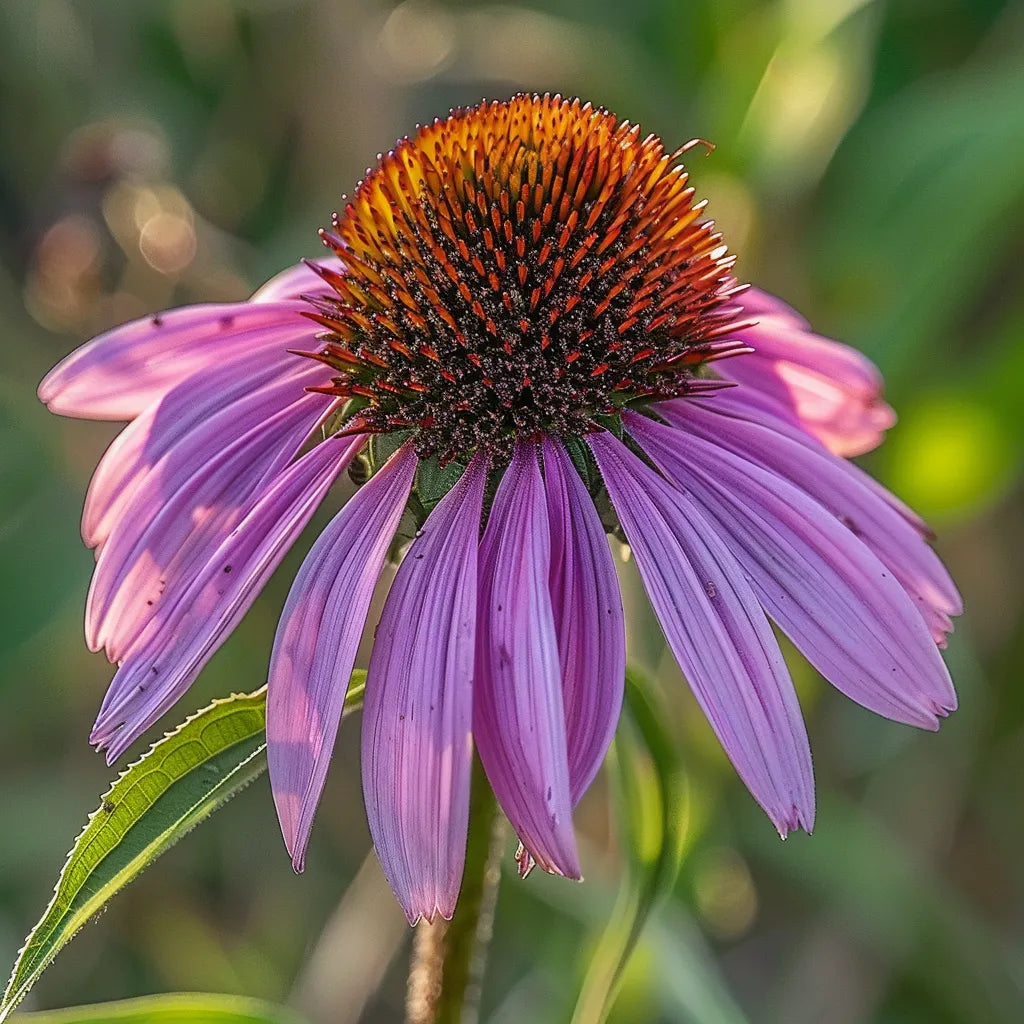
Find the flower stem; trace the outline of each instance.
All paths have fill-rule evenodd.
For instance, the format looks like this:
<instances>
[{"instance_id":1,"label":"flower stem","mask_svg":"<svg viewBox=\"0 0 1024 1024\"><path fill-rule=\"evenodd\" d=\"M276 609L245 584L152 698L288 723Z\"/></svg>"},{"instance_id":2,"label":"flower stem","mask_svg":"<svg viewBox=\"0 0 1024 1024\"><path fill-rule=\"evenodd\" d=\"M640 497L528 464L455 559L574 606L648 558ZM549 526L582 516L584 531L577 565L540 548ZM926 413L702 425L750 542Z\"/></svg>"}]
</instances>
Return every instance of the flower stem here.
<instances>
[{"instance_id":1,"label":"flower stem","mask_svg":"<svg viewBox=\"0 0 1024 1024\"><path fill-rule=\"evenodd\" d=\"M420 922L416 927L407 991L406 1024L473 1024L477 1021L487 949L491 938L500 869L500 858L505 838L504 821L497 812L496 800L478 759L474 758L466 860L460 897L452 921Z\"/></svg>"}]
</instances>

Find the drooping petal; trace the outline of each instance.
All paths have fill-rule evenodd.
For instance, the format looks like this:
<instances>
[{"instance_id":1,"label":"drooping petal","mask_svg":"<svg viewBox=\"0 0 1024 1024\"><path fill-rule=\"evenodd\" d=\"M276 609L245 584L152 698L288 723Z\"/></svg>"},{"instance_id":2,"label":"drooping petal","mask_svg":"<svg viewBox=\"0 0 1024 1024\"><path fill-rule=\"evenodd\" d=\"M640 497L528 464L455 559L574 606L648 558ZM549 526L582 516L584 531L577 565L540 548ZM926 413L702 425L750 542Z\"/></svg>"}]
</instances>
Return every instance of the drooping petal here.
<instances>
[{"instance_id":1,"label":"drooping petal","mask_svg":"<svg viewBox=\"0 0 1024 1024\"><path fill-rule=\"evenodd\" d=\"M411 924L436 914L451 919L460 888L466 849L472 755L472 708L476 626L477 562L482 504L488 461L478 456L455 486L437 505L407 552L395 578L378 627L368 672L363 716L362 773L365 802L371 833L382 867Z\"/></svg>"},{"instance_id":2,"label":"drooping petal","mask_svg":"<svg viewBox=\"0 0 1024 1024\"><path fill-rule=\"evenodd\" d=\"M330 290L321 277L308 262L304 261L277 274L260 287L251 297L250 302L263 303L297 299L304 295L328 294Z\"/></svg>"},{"instance_id":3,"label":"drooping petal","mask_svg":"<svg viewBox=\"0 0 1024 1024\"><path fill-rule=\"evenodd\" d=\"M747 387L763 392L766 399L777 407L780 414L789 416L804 429L816 436L835 454L850 457L870 451L880 444L884 434L896 421L895 413L879 395L864 396L853 393L844 385L814 367L802 365L794 360L773 359L756 352L723 361L716 368L721 376ZM751 346L759 343L757 339L746 339Z\"/></svg>"},{"instance_id":4,"label":"drooping petal","mask_svg":"<svg viewBox=\"0 0 1024 1024\"><path fill-rule=\"evenodd\" d=\"M119 432L103 454L92 476L85 498L81 527L82 538L87 547L95 548L104 542L133 494L153 466L143 454L153 433L153 425L160 403L154 403L148 407Z\"/></svg>"},{"instance_id":5,"label":"drooping petal","mask_svg":"<svg viewBox=\"0 0 1024 1024\"><path fill-rule=\"evenodd\" d=\"M624 618L619 584L605 531L590 495L562 444L548 437L543 444L545 488L551 533L551 567L550 586L562 677L571 797L577 804L598 771L613 736L621 710L626 664Z\"/></svg>"},{"instance_id":6,"label":"drooping petal","mask_svg":"<svg viewBox=\"0 0 1024 1024\"><path fill-rule=\"evenodd\" d=\"M550 590L551 547L545 495L535 445L520 441L497 491L481 546L479 608L473 724L477 748L492 788L527 852L547 871L578 879L580 873L574 833L560 662Z\"/></svg>"},{"instance_id":7,"label":"drooping petal","mask_svg":"<svg viewBox=\"0 0 1024 1024\"><path fill-rule=\"evenodd\" d=\"M135 650L123 661L110 686L89 740L108 752L108 763L113 763L135 739L179 699L244 616L315 511L339 474L348 466L366 439L361 436L328 439L307 453L278 476L235 529L218 546L191 584L175 592L153 617Z\"/></svg>"},{"instance_id":8,"label":"drooping petal","mask_svg":"<svg viewBox=\"0 0 1024 1024\"><path fill-rule=\"evenodd\" d=\"M691 432L781 476L819 502L859 538L888 566L913 600L937 643L944 645L946 635L953 630L950 616L962 613L962 601L946 569L916 528L873 488L863 484L861 471L826 451L777 434L765 425L717 413L712 405L677 401L665 407L664 415L672 425Z\"/></svg>"},{"instance_id":9,"label":"drooping petal","mask_svg":"<svg viewBox=\"0 0 1024 1024\"><path fill-rule=\"evenodd\" d=\"M300 315L309 305L298 301L260 303L207 304L185 307L132 321L99 336L74 351L44 377L37 394L53 413L87 419L130 420L180 382L224 359L249 352L255 364L265 349L312 346L318 328Z\"/></svg>"},{"instance_id":10,"label":"drooping petal","mask_svg":"<svg viewBox=\"0 0 1024 1024\"><path fill-rule=\"evenodd\" d=\"M751 347L753 352L718 362L715 367L720 376L762 393L781 415L792 418L799 426L818 437L834 453L846 456L860 454L877 446L883 435L895 422L895 414L882 397L883 381L873 362L851 347L812 333L803 318L772 296L751 289L737 298L744 310L760 317L757 323L729 335Z\"/></svg>"},{"instance_id":11,"label":"drooping petal","mask_svg":"<svg viewBox=\"0 0 1024 1024\"><path fill-rule=\"evenodd\" d=\"M692 434L632 414L627 417L628 429L655 463L699 505L738 560L765 609L820 672L850 698L886 717L935 730L938 718L957 706L949 675L924 621L895 576L856 536L823 507L785 479Z\"/></svg>"},{"instance_id":12,"label":"drooping petal","mask_svg":"<svg viewBox=\"0 0 1024 1024\"><path fill-rule=\"evenodd\" d=\"M269 672L267 711L268 762L275 803L285 842L296 871L301 871L314 815L324 784L343 705L370 602L391 541L401 519L417 464L415 453L406 444L351 499L320 535L302 566L291 589L275 638Z\"/></svg>"},{"instance_id":13,"label":"drooping petal","mask_svg":"<svg viewBox=\"0 0 1024 1024\"><path fill-rule=\"evenodd\" d=\"M773 633L740 568L711 523L684 494L672 487L610 433L587 437L638 565L643 582L670 646L698 702L747 787L782 835L799 826L811 830L814 818L813 775L808 741L795 693Z\"/></svg>"},{"instance_id":14,"label":"drooping petal","mask_svg":"<svg viewBox=\"0 0 1024 1024\"><path fill-rule=\"evenodd\" d=\"M267 416L268 400L286 404L289 394L297 398L306 387L329 380L329 372L295 356L283 344L276 350L262 352L255 361L249 352L220 360L203 372L192 375L149 406L119 434L100 461L90 483L82 519L82 538L92 548L104 542L116 522L123 518L143 480L159 461L194 432L210 432L209 424L218 416L216 433L222 447ZM303 336L294 330L288 337L297 344Z\"/></svg>"},{"instance_id":15,"label":"drooping petal","mask_svg":"<svg viewBox=\"0 0 1024 1024\"><path fill-rule=\"evenodd\" d=\"M671 411L681 404L696 404L718 413L753 422L813 450L829 450L818 438L808 432L791 416L768 397L750 388L734 388L718 392L709 398L675 399L655 406L660 415L663 408ZM844 470L881 498L911 524L918 533L927 538L934 539L933 531L912 509L853 463L843 459Z\"/></svg>"},{"instance_id":16,"label":"drooping petal","mask_svg":"<svg viewBox=\"0 0 1024 1024\"><path fill-rule=\"evenodd\" d=\"M111 660L120 662L168 592L188 585L221 541L259 496L262 484L291 459L330 407L323 395L304 393L297 382L284 380L252 395L243 415L231 406L212 416L183 439L157 463L135 491L130 504L131 514L120 517L100 550L86 607L86 639L92 650L104 646Z\"/></svg>"}]
</instances>

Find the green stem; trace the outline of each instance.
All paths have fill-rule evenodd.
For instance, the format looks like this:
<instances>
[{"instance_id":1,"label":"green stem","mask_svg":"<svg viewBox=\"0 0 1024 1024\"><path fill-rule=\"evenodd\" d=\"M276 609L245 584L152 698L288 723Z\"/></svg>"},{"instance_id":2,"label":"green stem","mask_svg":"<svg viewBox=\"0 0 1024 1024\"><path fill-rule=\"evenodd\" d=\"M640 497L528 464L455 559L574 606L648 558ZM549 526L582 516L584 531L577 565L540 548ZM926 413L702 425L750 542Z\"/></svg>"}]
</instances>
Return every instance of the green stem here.
<instances>
[{"instance_id":1,"label":"green stem","mask_svg":"<svg viewBox=\"0 0 1024 1024\"><path fill-rule=\"evenodd\" d=\"M468 840L462 887L454 916L450 922L439 919L431 924L421 920L416 929L407 991L406 1024L476 1024L486 955L491 936L500 869L500 858L504 842L504 823L497 811L496 801L479 761L475 757L471 791Z\"/></svg>"}]
</instances>

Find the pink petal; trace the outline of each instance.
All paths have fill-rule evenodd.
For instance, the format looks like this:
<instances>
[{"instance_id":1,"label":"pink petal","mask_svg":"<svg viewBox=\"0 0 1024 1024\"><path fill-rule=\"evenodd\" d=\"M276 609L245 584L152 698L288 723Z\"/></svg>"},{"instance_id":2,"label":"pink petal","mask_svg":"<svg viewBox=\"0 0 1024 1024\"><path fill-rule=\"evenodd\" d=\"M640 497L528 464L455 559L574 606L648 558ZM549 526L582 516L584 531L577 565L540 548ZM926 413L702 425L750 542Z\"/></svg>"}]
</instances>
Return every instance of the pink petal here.
<instances>
[{"instance_id":1,"label":"pink petal","mask_svg":"<svg viewBox=\"0 0 1024 1024\"><path fill-rule=\"evenodd\" d=\"M473 728L479 755L498 800L528 853L547 871L578 879L580 873L574 833L559 652L549 586L551 558L549 528L544 488L534 444L519 441L496 494L481 547L480 590Z\"/></svg>"},{"instance_id":2,"label":"pink petal","mask_svg":"<svg viewBox=\"0 0 1024 1024\"><path fill-rule=\"evenodd\" d=\"M472 756L472 706L476 624L477 562L482 502L488 462L478 455L455 487L437 505L407 552L394 580L378 627L368 672L363 720L363 788L371 833L383 869L410 922L453 914L461 883L466 847Z\"/></svg>"},{"instance_id":3,"label":"pink petal","mask_svg":"<svg viewBox=\"0 0 1024 1024\"><path fill-rule=\"evenodd\" d=\"M624 617L619 586L605 531L592 499L565 448L557 441L546 437L543 446L546 497L551 531L551 565L550 586L562 677L571 794L574 805L581 798L601 766L617 725L622 705L626 662Z\"/></svg>"},{"instance_id":4,"label":"pink petal","mask_svg":"<svg viewBox=\"0 0 1024 1024\"><path fill-rule=\"evenodd\" d=\"M612 435L604 432L587 438L604 478L606 488L629 541L648 594L672 650L698 702L747 787L783 836L796 827L812 828L814 817L813 773L807 737L793 687L772 631L738 564L711 524L685 494L674 489Z\"/></svg>"},{"instance_id":5,"label":"pink petal","mask_svg":"<svg viewBox=\"0 0 1024 1024\"><path fill-rule=\"evenodd\" d=\"M109 745L108 762L112 763L144 731L180 698L241 620L337 478L364 444L365 437L328 438L280 474L209 558L193 582L173 593L148 625L138 647L125 660L112 681L90 739L101 748Z\"/></svg>"},{"instance_id":6,"label":"pink petal","mask_svg":"<svg viewBox=\"0 0 1024 1024\"><path fill-rule=\"evenodd\" d=\"M792 416L766 396L749 388L735 388L716 393L712 398L676 399L655 406L660 415L664 409L671 411L681 404L696 404L721 414L756 423L816 451L829 451L820 440L802 428ZM844 460L842 464L846 471L888 504L904 518L923 536L933 538L933 533L926 523L902 501L854 464Z\"/></svg>"},{"instance_id":7,"label":"pink petal","mask_svg":"<svg viewBox=\"0 0 1024 1024\"><path fill-rule=\"evenodd\" d=\"M159 407L158 403L149 406L120 432L111 443L101 458L91 478L84 504L81 529L82 539L88 547L95 548L104 542L142 480L153 466L143 455L153 431L153 424Z\"/></svg>"},{"instance_id":8,"label":"pink petal","mask_svg":"<svg viewBox=\"0 0 1024 1024\"><path fill-rule=\"evenodd\" d=\"M807 321L793 309L773 296L751 290L739 299L746 315L753 306L761 305L763 311L758 314L758 324L740 331L740 335L757 346L757 352L766 358L793 362L814 370L833 380L852 394L865 398L877 397L883 386L883 380L877 367L864 355L850 346L813 333Z\"/></svg>"},{"instance_id":9,"label":"pink petal","mask_svg":"<svg viewBox=\"0 0 1024 1024\"><path fill-rule=\"evenodd\" d=\"M348 685L372 595L392 539L402 517L418 461L410 446L404 446L362 487L320 535L303 564L292 587L277 630L270 665L267 708L268 760L274 799L285 842L296 871L302 870L314 813L322 791Z\"/></svg>"},{"instance_id":10,"label":"pink petal","mask_svg":"<svg viewBox=\"0 0 1024 1024\"><path fill-rule=\"evenodd\" d=\"M304 261L277 274L260 287L251 297L250 302L259 303L277 302L290 299L295 300L304 295L330 294L330 290L310 263Z\"/></svg>"},{"instance_id":11,"label":"pink petal","mask_svg":"<svg viewBox=\"0 0 1024 1024\"><path fill-rule=\"evenodd\" d=\"M255 366L265 350L311 347L318 328L300 315L308 304L290 302L193 305L147 317L117 327L75 350L52 370L39 385L38 396L54 413L88 419L131 420L175 385L225 359L249 353Z\"/></svg>"},{"instance_id":12,"label":"pink petal","mask_svg":"<svg viewBox=\"0 0 1024 1024\"><path fill-rule=\"evenodd\" d=\"M944 645L946 635L953 630L950 616L962 613L962 601L947 571L916 528L873 488L864 485L862 471L825 451L774 433L768 426L718 413L713 407L690 402L678 402L659 407L672 425L691 432L781 476L819 502L859 538L888 566L915 603L938 644Z\"/></svg>"},{"instance_id":13,"label":"pink petal","mask_svg":"<svg viewBox=\"0 0 1024 1024\"><path fill-rule=\"evenodd\" d=\"M715 367L720 376L763 394L779 410L822 441L830 450L840 455L857 455L876 447L885 431L895 423L895 414L882 398L883 385L879 372L872 362L850 346L813 334L799 315L775 298L752 289L738 298L745 311L759 315L758 323L730 334L755 350L751 353L721 360Z\"/></svg>"},{"instance_id":14,"label":"pink petal","mask_svg":"<svg viewBox=\"0 0 1024 1024\"><path fill-rule=\"evenodd\" d=\"M847 527L787 480L694 435L630 413L627 427L658 466L701 507L730 547L766 610L811 662L828 679L853 700L889 718L931 729L937 728L937 717L957 706L949 674L921 617L895 576Z\"/></svg>"},{"instance_id":15,"label":"pink petal","mask_svg":"<svg viewBox=\"0 0 1024 1024\"><path fill-rule=\"evenodd\" d=\"M796 309L777 297L755 287L750 287L734 297L732 301L742 307L744 317L750 316L760 318L767 316L774 316L787 320L795 327L802 330L810 330L810 324Z\"/></svg>"},{"instance_id":16,"label":"pink petal","mask_svg":"<svg viewBox=\"0 0 1024 1024\"><path fill-rule=\"evenodd\" d=\"M266 398L277 395L298 397L306 387L327 382L331 372L286 351L287 338L277 351L263 351L255 361L249 351L233 358L220 360L216 365L181 382L148 407L120 433L100 461L89 487L83 514L82 533L87 546L94 547L104 542L116 522L124 517L143 480L157 463L192 433L197 437L210 430L210 423L219 413L217 432L223 443L238 437L268 415ZM296 344L303 339L298 331L288 336Z\"/></svg>"},{"instance_id":17,"label":"pink petal","mask_svg":"<svg viewBox=\"0 0 1024 1024\"><path fill-rule=\"evenodd\" d=\"M187 585L261 492L263 482L288 463L329 408L329 400L320 395L304 393L300 382L292 379L276 382L250 396L243 410L228 406L197 427L162 457L139 485L99 553L86 608L86 639L93 650L105 645L111 660L121 660L164 599L163 595Z\"/></svg>"}]
</instances>

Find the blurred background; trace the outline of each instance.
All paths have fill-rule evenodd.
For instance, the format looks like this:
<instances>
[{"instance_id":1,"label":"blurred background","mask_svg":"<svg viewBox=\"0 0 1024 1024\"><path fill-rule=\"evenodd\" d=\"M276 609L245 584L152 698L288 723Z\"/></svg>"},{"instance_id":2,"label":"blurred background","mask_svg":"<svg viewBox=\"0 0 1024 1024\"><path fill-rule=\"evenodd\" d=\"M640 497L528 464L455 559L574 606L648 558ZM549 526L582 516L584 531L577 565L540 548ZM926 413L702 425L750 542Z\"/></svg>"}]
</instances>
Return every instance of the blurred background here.
<instances>
[{"instance_id":1,"label":"blurred background","mask_svg":"<svg viewBox=\"0 0 1024 1024\"><path fill-rule=\"evenodd\" d=\"M51 418L33 396L39 377L71 348L113 323L187 301L240 299L277 270L319 250L315 232L379 151L448 107L524 90L572 93L609 107L676 145L698 135L718 144L712 156L691 153L692 179L740 259L738 272L799 306L822 332L865 349L881 366L901 420L867 466L929 519L968 606L948 649L962 707L935 736L885 722L854 706L792 658L817 762L818 832L781 843L729 768L663 649L642 599L631 597L633 651L666 692L690 787L689 821L678 882L631 963L614 1018L622 1022L995 1022L1024 1020L1024 489L1024 3L1001 0L629 0L577 0L497 5L455 0L93 0L6 0L0 8L0 803L0 964L7 966L47 900L66 851L112 775L85 740L111 668L85 648L80 626L92 559L78 539L78 517L90 472L117 427ZM345 724L303 877L291 874L264 778L162 859L61 955L26 1005L51 1007L177 989L235 992L291 1003L316 1023L400 1020L410 935L370 853L358 781L358 722ZM586 886L505 872L482 1016L490 1023L566 1020L623 874L605 783L597 784L578 812ZM212 697L261 685L274 626L302 550L296 551L165 728Z\"/></svg>"}]
</instances>

